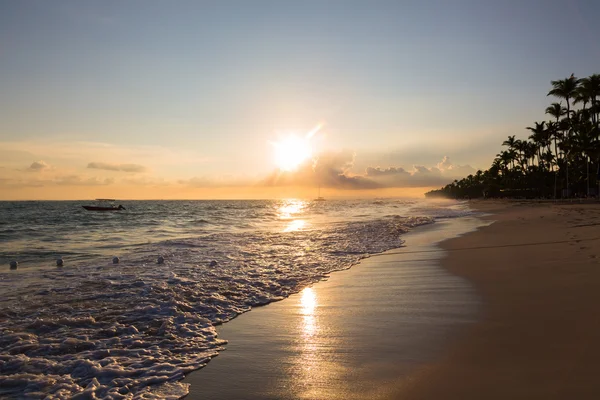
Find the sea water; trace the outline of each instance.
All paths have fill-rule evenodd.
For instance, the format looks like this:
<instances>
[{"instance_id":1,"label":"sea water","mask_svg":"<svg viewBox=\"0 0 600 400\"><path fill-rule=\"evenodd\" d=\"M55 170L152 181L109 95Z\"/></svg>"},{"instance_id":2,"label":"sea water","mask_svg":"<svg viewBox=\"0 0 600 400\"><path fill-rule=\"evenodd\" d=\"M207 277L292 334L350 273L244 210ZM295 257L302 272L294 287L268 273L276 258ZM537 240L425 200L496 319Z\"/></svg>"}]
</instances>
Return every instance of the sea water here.
<instances>
[{"instance_id":1,"label":"sea water","mask_svg":"<svg viewBox=\"0 0 600 400\"><path fill-rule=\"evenodd\" d=\"M188 393L187 385L180 383L185 374L202 367L227 344L216 336L215 327L256 306L282 299L327 276L334 271L349 268L366 256L403 246L402 235L413 227L434 222L440 218L451 218L471 214L465 204L454 202L428 202L421 200L379 199L316 202L297 200L231 201L123 201L126 211L105 213L84 211L85 202L0 202L0 398L42 398L177 399ZM8 269L11 259L20 262L17 270ZM55 266L59 256L64 260L64 267ZM114 256L119 256L120 264L111 263ZM159 256L164 258L164 264L156 263Z\"/></svg>"}]
</instances>

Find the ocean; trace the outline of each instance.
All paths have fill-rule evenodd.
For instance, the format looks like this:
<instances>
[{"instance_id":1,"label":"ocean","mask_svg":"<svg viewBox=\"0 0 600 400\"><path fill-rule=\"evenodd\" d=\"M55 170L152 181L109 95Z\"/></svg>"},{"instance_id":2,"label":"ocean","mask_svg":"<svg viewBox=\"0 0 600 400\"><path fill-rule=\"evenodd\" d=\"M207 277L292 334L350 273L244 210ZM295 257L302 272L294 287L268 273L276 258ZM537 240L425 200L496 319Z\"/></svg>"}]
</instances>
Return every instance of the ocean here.
<instances>
[{"instance_id":1,"label":"ocean","mask_svg":"<svg viewBox=\"0 0 600 400\"><path fill-rule=\"evenodd\" d=\"M123 201L125 211L110 213L89 212L80 207L90 202L0 202L0 398L94 398L123 399L127 398L174 399L187 395L187 386L180 382L185 374L202 367L227 344L216 336L215 327L256 306L283 299L328 276L331 272L349 268L365 257L403 246L402 235L412 228L446 218L454 218L472 214L465 203L391 199L314 201L297 200L213 201ZM13 260L20 262L17 270L11 270L8 265ZM56 267L57 258L63 258L64 267ZM119 257L119 264L113 264L112 257Z\"/></svg>"}]
</instances>

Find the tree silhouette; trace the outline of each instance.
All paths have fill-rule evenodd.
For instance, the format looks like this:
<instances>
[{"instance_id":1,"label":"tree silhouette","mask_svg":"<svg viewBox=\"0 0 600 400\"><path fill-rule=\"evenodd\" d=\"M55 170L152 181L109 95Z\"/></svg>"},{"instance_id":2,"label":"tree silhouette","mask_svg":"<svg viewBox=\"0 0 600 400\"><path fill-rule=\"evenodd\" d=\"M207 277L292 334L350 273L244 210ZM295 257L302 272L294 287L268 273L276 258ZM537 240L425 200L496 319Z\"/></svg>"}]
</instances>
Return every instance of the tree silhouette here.
<instances>
[{"instance_id":1,"label":"tree silhouette","mask_svg":"<svg viewBox=\"0 0 600 400\"><path fill-rule=\"evenodd\" d=\"M578 196L589 196L597 194L600 190L600 74L594 74L580 80L572 74L569 78L551 81L552 88L547 95L557 97L565 101L566 107L560 102L554 102L545 109L545 114L553 118L549 121L534 122L533 126L525 128L531 132L527 139L519 139L513 134L501 143L506 149L497 154L489 169L457 181L443 188L429 192L426 196L442 196L455 198L474 197L559 197L558 188L564 189L560 192L563 197ZM598 171L594 176L590 171Z\"/></svg>"}]
</instances>

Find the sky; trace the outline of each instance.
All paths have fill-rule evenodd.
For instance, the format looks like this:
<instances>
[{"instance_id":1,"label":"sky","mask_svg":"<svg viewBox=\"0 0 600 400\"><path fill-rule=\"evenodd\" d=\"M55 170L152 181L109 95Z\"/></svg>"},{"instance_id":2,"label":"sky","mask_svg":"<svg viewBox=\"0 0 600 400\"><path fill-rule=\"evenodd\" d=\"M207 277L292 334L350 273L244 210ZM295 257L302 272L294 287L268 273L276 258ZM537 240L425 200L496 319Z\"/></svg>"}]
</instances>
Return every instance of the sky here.
<instances>
[{"instance_id":1,"label":"sky","mask_svg":"<svg viewBox=\"0 0 600 400\"><path fill-rule=\"evenodd\" d=\"M544 108L556 99L546 97L552 80L600 73L600 26L594 21L600 13L600 2L593 0L541 0L289 1L60 1L0 0L0 199L165 198L262 198L315 195L317 185L329 196L421 195L425 191L489 166L506 136L528 137L525 127L545 118ZM310 143L310 156L289 171L277 164L279 146L293 134ZM305 135L320 126L309 140Z\"/></svg>"}]
</instances>

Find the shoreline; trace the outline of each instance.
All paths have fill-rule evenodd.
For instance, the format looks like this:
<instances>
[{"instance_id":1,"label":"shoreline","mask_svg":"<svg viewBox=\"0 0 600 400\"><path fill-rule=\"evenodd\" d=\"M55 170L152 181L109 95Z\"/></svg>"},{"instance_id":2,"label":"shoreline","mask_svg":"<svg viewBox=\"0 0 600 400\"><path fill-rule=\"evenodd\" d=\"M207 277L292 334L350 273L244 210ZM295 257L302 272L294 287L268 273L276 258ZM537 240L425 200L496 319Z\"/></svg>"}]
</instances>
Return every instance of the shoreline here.
<instances>
[{"instance_id":1,"label":"shoreline","mask_svg":"<svg viewBox=\"0 0 600 400\"><path fill-rule=\"evenodd\" d=\"M450 235L459 235L486 224L476 217L463 217L416 228L405 235L406 246L364 259L350 269L335 272L326 280L316 283L308 290L315 303L308 314L306 306L306 290L283 300L254 309L217 328L219 338L229 340L225 350L205 367L188 375L183 382L191 384L188 399L233 399L251 395L256 399L295 398L362 398L366 391L370 397L384 398L393 389L397 376L406 376L420 365L433 360L464 325L473 323L478 314L479 302L471 287L462 279L448 273L439 266L439 260L445 252L436 246ZM306 348L313 349L308 355Z\"/></svg>"},{"instance_id":2,"label":"shoreline","mask_svg":"<svg viewBox=\"0 0 600 400\"><path fill-rule=\"evenodd\" d=\"M446 349L442 357L405 379L399 379L395 390L388 398L417 399L563 399L568 398L595 399L600 397L599 367L597 361L600 356L600 319L596 310L600 300L600 204L594 203L548 204L521 202L478 201L470 203L476 210L494 214L485 218L497 221L473 233L446 241L441 246L449 252L441 263L448 271L469 281L475 286L483 301L483 318L468 329L459 339ZM512 245L537 242L531 246ZM470 251L452 251L466 248Z\"/></svg>"}]
</instances>

